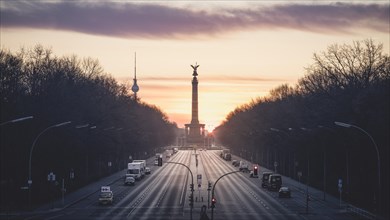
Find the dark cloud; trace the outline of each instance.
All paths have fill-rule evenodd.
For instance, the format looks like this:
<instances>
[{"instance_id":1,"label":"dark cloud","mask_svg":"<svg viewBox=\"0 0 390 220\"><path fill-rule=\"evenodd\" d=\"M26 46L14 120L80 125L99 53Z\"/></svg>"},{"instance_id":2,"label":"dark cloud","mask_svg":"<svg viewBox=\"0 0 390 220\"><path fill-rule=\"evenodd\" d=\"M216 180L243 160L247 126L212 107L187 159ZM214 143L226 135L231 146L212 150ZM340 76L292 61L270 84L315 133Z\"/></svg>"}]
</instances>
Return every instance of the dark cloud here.
<instances>
[{"instance_id":1,"label":"dark cloud","mask_svg":"<svg viewBox=\"0 0 390 220\"><path fill-rule=\"evenodd\" d=\"M65 30L97 35L124 37L137 37L166 38L196 35L212 35L229 31L259 29L268 29L283 28L319 32L338 32L345 33L352 32L354 28L365 28L369 30L389 33L389 10L389 4L351 4L344 3L322 4L283 4L265 7L256 7L248 9L219 9L214 12L174 7L163 5L143 4L112 2L106 3L69 1L59 2L39 2L3 1L0 11L2 28L32 28Z\"/></svg>"}]
</instances>

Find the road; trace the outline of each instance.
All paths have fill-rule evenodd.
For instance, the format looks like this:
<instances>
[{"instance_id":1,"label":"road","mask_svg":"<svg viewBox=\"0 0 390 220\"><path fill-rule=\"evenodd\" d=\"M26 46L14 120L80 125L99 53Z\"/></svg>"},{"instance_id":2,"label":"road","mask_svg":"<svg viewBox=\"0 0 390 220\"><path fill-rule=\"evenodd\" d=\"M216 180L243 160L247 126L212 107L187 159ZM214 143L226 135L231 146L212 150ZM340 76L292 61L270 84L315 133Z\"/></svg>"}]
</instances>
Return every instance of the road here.
<instances>
[{"instance_id":1,"label":"road","mask_svg":"<svg viewBox=\"0 0 390 220\"><path fill-rule=\"evenodd\" d=\"M7 219L54 219L58 220L79 219L95 219L99 220L108 219L191 219L191 209L189 205L190 185L192 181L191 175L184 166L176 164L166 163L167 161L181 163L189 167L193 173L194 189L194 206L192 210L192 219L199 219L201 207L208 204L209 199L208 182L215 183L218 178L227 173L238 170L229 162L219 157L219 151L180 151L168 159L164 158L164 163L162 167L154 166L151 161L147 166L151 167L152 172L141 180L136 182L135 186L125 186L122 179L118 173L116 180L109 185L114 193L114 203L110 205L99 205L98 200L99 192L97 186L95 191L70 204L64 208L13 216L8 216ZM327 220L332 219L339 220L360 219L340 208L336 203L313 198L309 203L308 213L306 213L306 201L305 190L294 185L293 180L285 179L283 185L289 186L292 190L292 198L278 198L278 193L267 190L261 187L260 178L250 178L248 173L239 172L223 177L215 187L216 206L213 211L213 219L224 220L235 220L239 219L248 220L256 219L283 220L300 219ZM200 186L198 185L197 175L202 175ZM211 209L207 209L207 216L211 218ZM196 162L196 156L198 160L198 166Z\"/></svg>"}]
</instances>

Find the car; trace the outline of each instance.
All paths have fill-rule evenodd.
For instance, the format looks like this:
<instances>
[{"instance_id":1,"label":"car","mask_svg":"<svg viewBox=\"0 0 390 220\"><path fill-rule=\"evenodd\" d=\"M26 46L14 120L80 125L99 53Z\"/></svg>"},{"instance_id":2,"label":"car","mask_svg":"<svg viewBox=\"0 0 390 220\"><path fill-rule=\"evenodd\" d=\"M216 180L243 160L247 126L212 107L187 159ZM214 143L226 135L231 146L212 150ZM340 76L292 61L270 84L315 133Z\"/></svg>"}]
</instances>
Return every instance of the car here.
<instances>
[{"instance_id":1,"label":"car","mask_svg":"<svg viewBox=\"0 0 390 220\"><path fill-rule=\"evenodd\" d=\"M154 166L158 166L158 161L157 158L154 162Z\"/></svg>"},{"instance_id":2,"label":"car","mask_svg":"<svg viewBox=\"0 0 390 220\"><path fill-rule=\"evenodd\" d=\"M171 156L171 154L167 154L166 157L166 158L170 158Z\"/></svg>"},{"instance_id":3,"label":"car","mask_svg":"<svg viewBox=\"0 0 390 220\"><path fill-rule=\"evenodd\" d=\"M234 165L234 167L237 162L238 164L238 161L236 160L232 160L232 165Z\"/></svg>"},{"instance_id":4,"label":"car","mask_svg":"<svg viewBox=\"0 0 390 220\"><path fill-rule=\"evenodd\" d=\"M284 186L280 188L279 191L279 198L291 198L291 191L288 187Z\"/></svg>"},{"instance_id":5,"label":"car","mask_svg":"<svg viewBox=\"0 0 390 220\"><path fill-rule=\"evenodd\" d=\"M102 205L108 204L112 204L113 202L114 197L113 193L110 189L110 186L103 186L102 185L101 190L99 197L99 204L104 204Z\"/></svg>"},{"instance_id":6,"label":"car","mask_svg":"<svg viewBox=\"0 0 390 220\"><path fill-rule=\"evenodd\" d=\"M261 177L262 182L261 186L264 188L266 188L268 183L269 176L274 173L270 172L263 172L262 175L262 179Z\"/></svg>"},{"instance_id":7,"label":"car","mask_svg":"<svg viewBox=\"0 0 390 220\"><path fill-rule=\"evenodd\" d=\"M277 191L281 188L282 184L282 176L279 174L272 174L270 175L269 176L267 185L267 189L271 191L272 190Z\"/></svg>"},{"instance_id":8,"label":"car","mask_svg":"<svg viewBox=\"0 0 390 220\"><path fill-rule=\"evenodd\" d=\"M145 174L151 174L151 169L148 167L146 167L145 170Z\"/></svg>"},{"instance_id":9,"label":"car","mask_svg":"<svg viewBox=\"0 0 390 220\"><path fill-rule=\"evenodd\" d=\"M135 185L135 180L136 182L135 178L130 175L131 174L126 174L124 180L124 185Z\"/></svg>"}]
</instances>

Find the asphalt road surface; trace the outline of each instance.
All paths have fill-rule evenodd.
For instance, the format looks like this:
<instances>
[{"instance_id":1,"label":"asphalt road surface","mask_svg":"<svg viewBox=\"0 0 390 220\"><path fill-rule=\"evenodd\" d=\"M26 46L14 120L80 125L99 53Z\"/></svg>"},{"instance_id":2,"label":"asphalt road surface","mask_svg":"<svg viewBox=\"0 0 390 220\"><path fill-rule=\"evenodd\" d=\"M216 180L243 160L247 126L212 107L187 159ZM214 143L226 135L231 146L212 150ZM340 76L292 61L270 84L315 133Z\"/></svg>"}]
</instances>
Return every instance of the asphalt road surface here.
<instances>
[{"instance_id":1,"label":"asphalt road surface","mask_svg":"<svg viewBox=\"0 0 390 220\"><path fill-rule=\"evenodd\" d=\"M114 202L110 205L102 205L98 204L99 189L96 185L90 186L95 188L89 195L81 194L79 199L62 208L8 216L4 219L42 219L51 220L92 219L96 220L111 219L173 219L200 219L201 206L207 206L206 213L210 220L213 214L213 219L224 220L253 220L257 219L268 220L300 220L304 219L323 220L338 220L361 219L355 215L340 208L336 198L325 201L312 197L307 207L305 189L296 186L296 181L287 178L283 180L283 185L291 187L292 193L292 198L278 198L278 192L270 191L261 187L261 178L250 178L248 173L239 172L228 175L220 179L215 187L216 206L212 211L208 202L211 198L211 193L208 189L208 183L214 184L218 178L227 173L238 170L231 163L220 158L219 151L189 151L180 151L169 158L164 158L163 167L155 166L151 160L147 164L151 169L151 174L136 182L135 186L127 186L123 184L123 176L125 171L116 175L110 185L114 195ZM192 209L189 204L190 186L193 179L194 185L194 205ZM191 169L193 177L186 167L178 164L166 163L169 161L183 164ZM265 169L260 166L260 173Z\"/></svg>"}]
</instances>

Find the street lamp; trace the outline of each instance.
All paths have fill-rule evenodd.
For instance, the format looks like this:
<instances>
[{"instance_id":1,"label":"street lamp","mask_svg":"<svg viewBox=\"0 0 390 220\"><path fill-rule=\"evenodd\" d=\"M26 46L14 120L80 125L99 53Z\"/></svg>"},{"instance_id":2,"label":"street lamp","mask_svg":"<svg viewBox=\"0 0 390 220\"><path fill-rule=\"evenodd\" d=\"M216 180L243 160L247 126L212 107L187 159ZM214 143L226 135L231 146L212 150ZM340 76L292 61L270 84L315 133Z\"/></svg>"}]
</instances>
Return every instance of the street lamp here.
<instances>
[{"instance_id":1,"label":"street lamp","mask_svg":"<svg viewBox=\"0 0 390 220\"><path fill-rule=\"evenodd\" d=\"M381 188L381 183L380 166L380 160L379 151L377 146L374 140L370 134L363 129L355 125L350 124L336 121L337 122L333 122L338 126L339 126L347 128L351 128L351 127L356 129L362 132L368 136L372 142L376 150L377 158L377 169L378 175L377 173L378 179L378 201L380 204ZM381 208L380 206L379 204L379 208Z\"/></svg>"},{"instance_id":2,"label":"street lamp","mask_svg":"<svg viewBox=\"0 0 390 220\"><path fill-rule=\"evenodd\" d=\"M270 128L270 130L274 132L283 133L288 138L290 138L290 134L288 132L275 128ZM289 165L288 168L289 166L288 173L292 178L295 176L295 166L293 170L293 175L291 175L291 170ZM290 152L291 154L291 150L289 147L288 152L288 163L290 163L291 159ZM293 152L293 159L295 162L295 152ZM292 128L288 128L288 131L293 131L293 129ZM275 171L276 173L276 168L277 164L275 167ZM276 162L275 160L275 162L274 165Z\"/></svg>"},{"instance_id":3,"label":"street lamp","mask_svg":"<svg viewBox=\"0 0 390 220\"><path fill-rule=\"evenodd\" d=\"M88 122L87 124L78 125L74 128L79 129L89 127L89 126Z\"/></svg>"},{"instance_id":4,"label":"street lamp","mask_svg":"<svg viewBox=\"0 0 390 220\"><path fill-rule=\"evenodd\" d=\"M29 161L29 175L28 179L29 191L29 206L31 209L31 194L32 176L32 171L31 173L32 165L31 167L32 161L32 153L35 145L40 136L47 131L52 128L54 128L66 125L71 123L71 121L66 121L68 122L65 122L57 124L50 126L45 129L40 133L38 135L35 139L32 145L30 150Z\"/></svg>"},{"instance_id":5,"label":"street lamp","mask_svg":"<svg viewBox=\"0 0 390 220\"><path fill-rule=\"evenodd\" d=\"M34 117L32 116L29 116L25 117L19 118L4 122L0 123L0 126L10 123L14 123L26 120L31 119Z\"/></svg>"}]
</instances>

